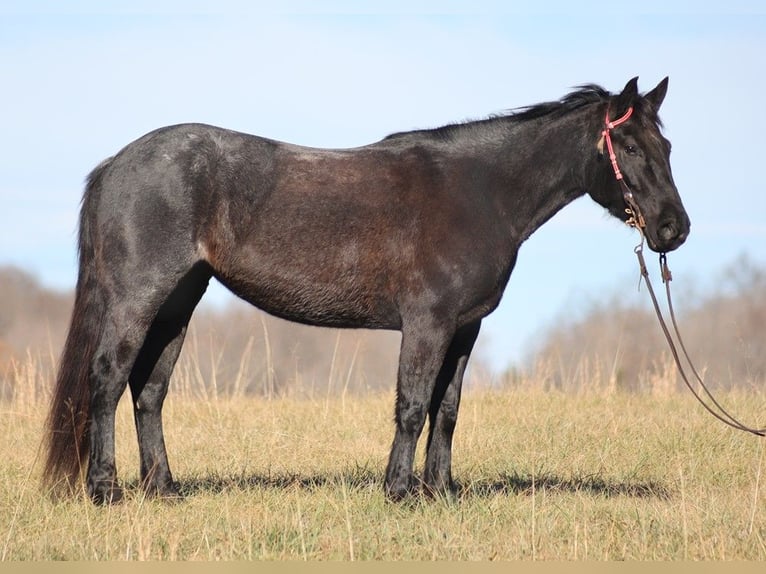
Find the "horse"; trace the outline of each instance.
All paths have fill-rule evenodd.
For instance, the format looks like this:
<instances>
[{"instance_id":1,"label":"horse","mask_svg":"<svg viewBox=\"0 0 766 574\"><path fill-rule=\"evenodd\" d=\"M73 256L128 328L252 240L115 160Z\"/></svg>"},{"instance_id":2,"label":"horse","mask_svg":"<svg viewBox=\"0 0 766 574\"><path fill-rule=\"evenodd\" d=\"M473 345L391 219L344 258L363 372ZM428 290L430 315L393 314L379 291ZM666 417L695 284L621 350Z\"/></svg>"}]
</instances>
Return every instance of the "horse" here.
<instances>
[{"instance_id":1,"label":"horse","mask_svg":"<svg viewBox=\"0 0 766 574\"><path fill-rule=\"evenodd\" d=\"M461 488L452 476L452 441L460 404L463 375L483 319L498 306L524 240L566 205L586 194L615 217L628 223L640 208L644 234L651 250L665 253L682 245L691 226L671 173L670 143L663 135L658 112L667 92L668 77L647 93L640 94L636 77L615 95L594 84L579 85L561 99L508 111L482 119L393 134L373 144L347 149L310 148L202 124L168 126L146 134L97 166L88 176L80 208L78 244L79 267L71 321L60 361L45 430L46 450L42 483L49 493L72 493L85 487L94 504L117 503L123 496L115 462L115 410L125 388L130 388L139 448L141 484L147 496L178 497L181 492L171 473L163 435L162 408L190 318L212 277L249 303L270 314L299 323L329 327L398 330L401 336L395 399L394 438L385 472L384 495L394 502L426 493L451 496ZM414 455L427 419L429 423L423 477L413 474Z\"/></svg>"}]
</instances>

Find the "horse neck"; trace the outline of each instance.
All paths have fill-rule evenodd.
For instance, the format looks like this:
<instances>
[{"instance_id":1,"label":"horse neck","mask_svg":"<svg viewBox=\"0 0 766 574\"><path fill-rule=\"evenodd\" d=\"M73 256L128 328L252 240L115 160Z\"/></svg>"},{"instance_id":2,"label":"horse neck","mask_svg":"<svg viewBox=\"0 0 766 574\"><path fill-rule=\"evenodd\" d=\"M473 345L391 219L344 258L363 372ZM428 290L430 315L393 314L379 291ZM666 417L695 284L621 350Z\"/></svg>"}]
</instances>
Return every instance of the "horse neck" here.
<instances>
[{"instance_id":1,"label":"horse neck","mask_svg":"<svg viewBox=\"0 0 766 574\"><path fill-rule=\"evenodd\" d=\"M490 168L493 174L485 192L491 194L493 202L504 212L505 221L517 241L523 241L567 204L586 193L595 176L596 158L595 148L600 127L595 104L583 107L556 118L547 117L519 120L512 117L498 119L505 122L487 128L493 130L493 137L476 138L481 144L474 147L482 156L495 158Z\"/></svg>"}]
</instances>

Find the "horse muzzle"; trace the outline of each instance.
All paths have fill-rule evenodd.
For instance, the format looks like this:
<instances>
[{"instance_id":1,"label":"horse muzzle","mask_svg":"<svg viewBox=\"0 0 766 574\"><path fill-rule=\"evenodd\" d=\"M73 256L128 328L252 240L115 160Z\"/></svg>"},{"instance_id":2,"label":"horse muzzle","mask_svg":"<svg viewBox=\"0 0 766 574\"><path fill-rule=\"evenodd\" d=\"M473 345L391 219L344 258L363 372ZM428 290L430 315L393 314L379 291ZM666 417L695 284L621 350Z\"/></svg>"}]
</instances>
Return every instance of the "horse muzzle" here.
<instances>
[{"instance_id":1,"label":"horse muzzle","mask_svg":"<svg viewBox=\"0 0 766 574\"><path fill-rule=\"evenodd\" d=\"M647 225L645 233L649 247L654 251L660 253L673 251L682 245L688 237L690 230L690 221L686 213L665 214L658 218L658 222L655 226Z\"/></svg>"}]
</instances>

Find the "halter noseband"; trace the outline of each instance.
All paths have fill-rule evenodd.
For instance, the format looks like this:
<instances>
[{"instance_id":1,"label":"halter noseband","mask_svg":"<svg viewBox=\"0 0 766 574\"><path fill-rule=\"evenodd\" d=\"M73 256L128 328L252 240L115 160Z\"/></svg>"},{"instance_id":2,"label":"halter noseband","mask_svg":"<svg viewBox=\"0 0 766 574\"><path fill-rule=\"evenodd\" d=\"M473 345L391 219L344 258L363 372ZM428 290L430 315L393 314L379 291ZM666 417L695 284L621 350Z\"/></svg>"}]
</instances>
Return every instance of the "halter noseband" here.
<instances>
[{"instance_id":1,"label":"halter noseband","mask_svg":"<svg viewBox=\"0 0 766 574\"><path fill-rule=\"evenodd\" d=\"M602 138L598 145L599 149L603 149L603 142L605 141L612 166L616 179L619 183L623 191L623 196L627 205L626 212L630 217L626 222L629 226L637 228L641 233L645 225L645 221L633 196L632 192L624 179L617 162L617 158L613 148L610 131L616 127L626 122L632 115L634 109L631 105L624 115L617 119L610 121L609 116L609 110L607 109L604 126L601 134Z\"/></svg>"}]
</instances>

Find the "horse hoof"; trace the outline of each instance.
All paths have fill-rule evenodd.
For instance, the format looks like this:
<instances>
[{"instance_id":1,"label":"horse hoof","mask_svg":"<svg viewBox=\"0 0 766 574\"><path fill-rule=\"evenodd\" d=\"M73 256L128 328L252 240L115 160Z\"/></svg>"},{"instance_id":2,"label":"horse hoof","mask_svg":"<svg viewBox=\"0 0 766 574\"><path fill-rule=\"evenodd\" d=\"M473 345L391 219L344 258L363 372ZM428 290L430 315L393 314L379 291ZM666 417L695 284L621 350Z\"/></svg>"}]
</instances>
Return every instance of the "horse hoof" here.
<instances>
[{"instance_id":1,"label":"horse hoof","mask_svg":"<svg viewBox=\"0 0 766 574\"><path fill-rule=\"evenodd\" d=\"M453 501L458 500L462 491L462 486L455 481L450 480L447 484L443 482L439 484L431 485L428 484L424 485L424 493L429 497L435 499L443 499L449 501Z\"/></svg>"},{"instance_id":2,"label":"horse hoof","mask_svg":"<svg viewBox=\"0 0 766 574\"><path fill-rule=\"evenodd\" d=\"M157 485L152 487L147 487L145 492L146 492L147 497L159 499L164 502L174 503L182 501L184 498L179 489L176 483L171 482L161 486Z\"/></svg>"},{"instance_id":3,"label":"horse hoof","mask_svg":"<svg viewBox=\"0 0 766 574\"><path fill-rule=\"evenodd\" d=\"M183 498L177 484L172 479L160 481L152 480L143 482L143 488L147 498L156 498L172 500Z\"/></svg>"},{"instance_id":4,"label":"horse hoof","mask_svg":"<svg viewBox=\"0 0 766 574\"><path fill-rule=\"evenodd\" d=\"M459 497L460 493L463 489L461 485L453 480L443 481L433 484L425 483L423 487L423 492L432 498L443 498L454 499Z\"/></svg>"},{"instance_id":5,"label":"horse hoof","mask_svg":"<svg viewBox=\"0 0 766 574\"><path fill-rule=\"evenodd\" d=\"M402 502L414 498L419 492L419 483L413 476L411 479L403 481L399 481L392 484L386 484L385 489L385 494L387 499L393 502Z\"/></svg>"},{"instance_id":6,"label":"horse hoof","mask_svg":"<svg viewBox=\"0 0 766 574\"><path fill-rule=\"evenodd\" d=\"M99 505L111 505L121 502L123 498L123 491L121 487L115 483L110 482L96 485L89 487L89 495L94 504Z\"/></svg>"}]
</instances>

